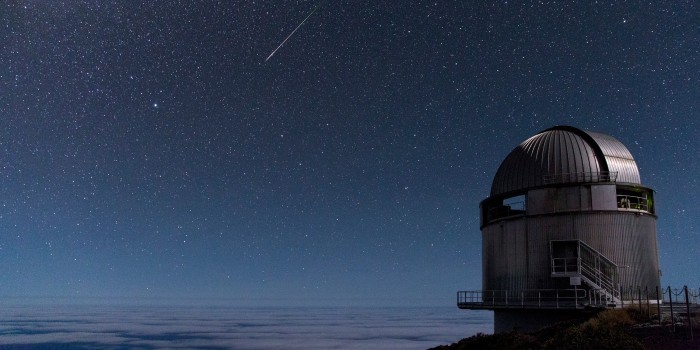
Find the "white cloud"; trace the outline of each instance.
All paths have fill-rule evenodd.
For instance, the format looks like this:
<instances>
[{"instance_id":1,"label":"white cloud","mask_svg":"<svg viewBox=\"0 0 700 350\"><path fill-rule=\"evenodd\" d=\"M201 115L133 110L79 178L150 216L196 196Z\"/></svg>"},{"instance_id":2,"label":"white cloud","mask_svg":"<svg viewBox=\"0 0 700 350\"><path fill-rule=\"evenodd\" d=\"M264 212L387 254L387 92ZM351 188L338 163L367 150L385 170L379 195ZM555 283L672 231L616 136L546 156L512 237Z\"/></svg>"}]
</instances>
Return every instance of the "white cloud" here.
<instances>
[{"instance_id":1,"label":"white cloud","mask_svg":"<svg viewBox=\"0 0 700 350\"><path fill-rule=\"evenodd\" d=\"M148 307L106 307L86 306L41 308L37 306L6 308L4 320L0 325L0 345L37 344L68 344L109 349L123 347L188 349L205 348L242 349L422 349L452 342L479 332L488 333L492 331L493 316L487 312L464 311L454 308L276 308L264 308Z\"/></svg>"}]
</instances>

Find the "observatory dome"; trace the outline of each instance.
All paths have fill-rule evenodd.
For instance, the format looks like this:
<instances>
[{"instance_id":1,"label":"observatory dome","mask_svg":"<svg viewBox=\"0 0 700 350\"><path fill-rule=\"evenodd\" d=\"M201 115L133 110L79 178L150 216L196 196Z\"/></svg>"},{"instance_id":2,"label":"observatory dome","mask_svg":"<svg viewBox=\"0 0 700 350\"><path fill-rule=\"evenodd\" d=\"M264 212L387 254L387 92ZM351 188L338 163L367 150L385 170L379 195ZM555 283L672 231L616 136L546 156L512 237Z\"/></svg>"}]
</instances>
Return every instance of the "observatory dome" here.
<instances>
[{"instance_id":1,"label":"observatory dome","mask_svg":"<svg viewBox=\"0 0 700 350\"><path fill-rule=\"evenodd\" d=\"M545 130L529 138L516 147L504 160L497 171L491 187L491 196L528 189L545 185L587 182L611 182L640 184L639 170L634 159L629 151L621 142L609 135L585 131L569 126L557 126Z\"/></svg>"}]
</instances>

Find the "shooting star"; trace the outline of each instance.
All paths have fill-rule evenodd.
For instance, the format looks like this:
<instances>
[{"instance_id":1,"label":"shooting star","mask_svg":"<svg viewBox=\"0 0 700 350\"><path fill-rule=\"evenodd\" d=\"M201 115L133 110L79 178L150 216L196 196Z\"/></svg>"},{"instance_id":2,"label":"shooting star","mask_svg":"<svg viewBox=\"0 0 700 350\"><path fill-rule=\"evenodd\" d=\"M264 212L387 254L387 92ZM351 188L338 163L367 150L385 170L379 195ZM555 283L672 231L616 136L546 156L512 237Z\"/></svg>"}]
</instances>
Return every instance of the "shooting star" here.
<instances>
[{"instance_id":1,"label":"shooting star","mask_svg":"<svg viewBox=\"0 0 700 350\"><path fill-rule=\"evenodd\" d=\"M290 33L272 53L266 58L265 62L266 62L280 49L295 32L300 28L311 15L315 12L318 7L318 4L306 17L294 30Z\"/></svg>"}]
</instances>

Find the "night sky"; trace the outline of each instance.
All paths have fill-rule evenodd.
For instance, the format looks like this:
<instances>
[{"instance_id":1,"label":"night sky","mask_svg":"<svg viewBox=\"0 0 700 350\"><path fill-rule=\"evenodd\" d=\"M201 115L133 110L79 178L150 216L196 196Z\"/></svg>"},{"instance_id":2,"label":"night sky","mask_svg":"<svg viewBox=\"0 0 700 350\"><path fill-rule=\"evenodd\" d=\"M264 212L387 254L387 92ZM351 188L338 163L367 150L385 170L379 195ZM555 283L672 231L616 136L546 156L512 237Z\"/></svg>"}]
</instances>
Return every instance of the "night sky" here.
<instances>
[{"instance_id":1,"label":"night sky","mask_svg":"<svg viewBox=\"0 0 700 350\"><path fill-rule=\"evenodd\" d=\"M477 205L487 196L498 165L516 145L541 130L561 124L613 135L626 145L638 161L643 184L656 190L662 284L700 286L700 151L700 9L695 1L624 2L516 1L150 1L9 0L0 4L0 297L42 297L81 300L225 300L244 305L453 305L458 290L481 289L481 241ZM281 48L264 60L308 17Z\"/></svg>"}]
</instances>

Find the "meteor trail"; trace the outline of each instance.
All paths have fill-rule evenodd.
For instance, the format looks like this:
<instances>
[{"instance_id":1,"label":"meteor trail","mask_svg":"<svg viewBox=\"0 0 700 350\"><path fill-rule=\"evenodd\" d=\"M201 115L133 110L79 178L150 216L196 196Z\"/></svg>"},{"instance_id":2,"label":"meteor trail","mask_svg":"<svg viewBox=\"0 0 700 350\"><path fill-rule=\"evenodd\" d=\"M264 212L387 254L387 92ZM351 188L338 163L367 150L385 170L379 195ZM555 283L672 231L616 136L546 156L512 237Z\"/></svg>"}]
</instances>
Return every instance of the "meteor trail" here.
<instances>
[{"instance_id":1,"label":"meteor trail","mask_svg":"<svg viewBox=\"0 0 700 350\"><path fill-rule=\"evenodd\" d=\"M298 30L311 15L315 12L318 7L318 4L306 17L291 33L287 36L275 50L273 50L271 54L266 58L265 62L266 62L278 51L293 34Z\"/></svg>"}]
</instances>

